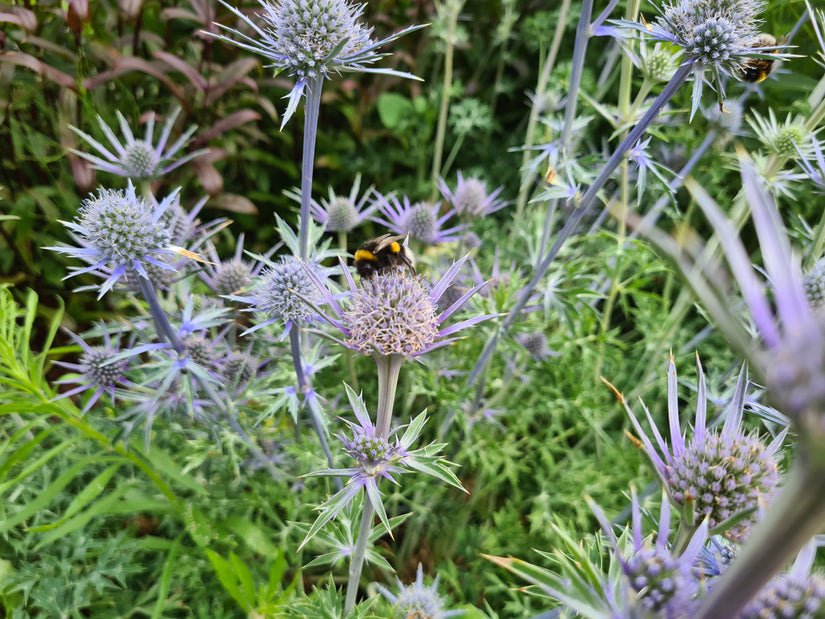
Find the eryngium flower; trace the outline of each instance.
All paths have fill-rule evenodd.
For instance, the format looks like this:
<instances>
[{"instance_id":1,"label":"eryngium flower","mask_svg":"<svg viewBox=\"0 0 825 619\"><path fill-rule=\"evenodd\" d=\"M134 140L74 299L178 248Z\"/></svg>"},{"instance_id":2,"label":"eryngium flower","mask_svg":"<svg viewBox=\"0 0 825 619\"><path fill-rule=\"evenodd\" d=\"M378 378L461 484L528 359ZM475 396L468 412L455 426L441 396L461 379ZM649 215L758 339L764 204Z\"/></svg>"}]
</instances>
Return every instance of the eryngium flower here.
<instances>
[{"instance_id":1,"label":"eryngium flower","mask_svg":"<svg viewBox=\"0 0 825 619\"><path fill-rule=\"evenodd\" d=\"M57 400L73 396L87 390L93 390L92 395L81 410L84 415L95 404L104 393L108 393L113 407L118 387L138 387L125 376L132 358L150 350L164 347L166 344L147 344L131 348L127 351L121 351L119 337L113 340L105 326L101 326L103 339L103 345L90 346L80 337L71 332L66 332L83 350L78 364L55 360L54 364L78 373L79 377L58 380L56 384L74 383L79 385L53 398Z\"/></svg>"},{"instance_id":2,"label":"eryngium flower","mask_svg":"<svg viewBox=\"0 0 825 619\"><path fill-rule=\"evenodd\" d=\"M220 2L255 31L255 36L249 36L221 24L216 25L237 37L238 41L225 36L213 35L220 39L267 58L277 73L285 70L296 82L288 97L289 102L282 121L282 128L294 113L307 85L314 81L328 79L334 74L346 71L371 72L416 79L410 74L393 70L367 67L389 54L375 50L422 26L411 26L380 41L372 41L371 36L373 30L359 22L366 4L352 4L347 0L258 0L264 10L259 14L261 25L222 0Z\"/></svg>"},{"instance_id":3,"label":"eryngium flower","mask_svg":"<svg viewBox=\"0 0 825 619\"><path fill-rule=\"evenodd\" d=\"M818 310L825 307L825 259L821 258L814 265L810 272L805 275L803 279L803 284L808 302L812 308Z\"/></svg>"},{"instance_id":4,"label":"eryngium flower","mask_svg":"<svg viewBox=\"0 0 825 619\"><path fill-rule=\"evenodd\" d=\"M230 299L251 305L246 311L260 312L269 318L244 332L249 333L282 319L285 323L282 339L288 335L295 321L309 319L314 313L312 305L320 303L322 299L318 289L297 258L290 256L282 256L280 260L273 263L261 273L249 295L227 295Z\"/></svg>"},{"instance_id":5,"label":"eryngium flower","mask_svg":"<svg viewBox=\"0 0 825 619\"><path fill-rule=\"evenodd\" d=\"M199 271L199 275L215 294L225 296L236 294L250 286L253 282L253 278L259 275L266 265L266 261L258 261L254 265L243 259L245 234L241 233L237 239L233 257L225 261L220 258L214 246L210 244L207 251L209 260ZM268 259L277 249L280 243L262 255L264 259Z\"/></svg>"},{"instance_id":6,"label":"eryngium flower","mask_svg":"<svg viewBox=\"0 0 825 619\"><path fill-rule=\"evenodd\" d=\"M332 187L329 188L329 199L321 198L320 203L313 199L310 205L310 211L314 220L323 225L327 231L349 232L368 219L377 208L376 204L367 206L368 201L373 194L374 186L367 188L359 199L358 194L360 190L361 177L360 172L356 177L355 181L348 196L336 194ZM301 203L301 195L297 192L285 192L290 197Z\"/></svg>"},{"instance_id":7,"label":"eryngium flower","mask_svg":"<svg viewBox=\"0 0 825 619\"><path fill-rule=\"evenodd\" d=\"M789 113L783 124L778 121L773 109L769 109L768 119L756 113L748 121L760 141L770 153L785 158L795 159L799 157L805 158L810 157L813 152L812 137L807 129L803 118Z\"/></svg>"},{"instance_id":8,"label":"eryngium flower","mask_svg":"<svg viewBox=\"0 0 825 619\"><path fill-rule=\"evenodd\" d=\"M311 527L301 545L305 545L324 525L344 511L364 489L365 501L372 506L387 531L391 529L378 486L381 479L397 484L394 475L417 472L433 476L463 491L463 486L449 468L452 464L438 455L443 445L433 444L415 450L411 447L418 439L426 422L426 412L422 412L404 428L397 428L387 434L390 438L382 437L373 423L360 395L356 394L349 386L345 385L347 396L355 414L357 423L345 420L352 431L352 439L342 435L337 435L343 444L346 453L356 461L353 467L341 469L328 469L311 473L305 476L342 476L348 478L346 485L318 509L321 513Z\"/></svg>"},{"instance_id":9,"label":"eryngium flower","mask_svg":"<svg viewBox=\"0 0 825 619\"><path fill-rule=\"evenodd\" d=\"M411 276L406 270L394 269L392 271L362 280L359 287L353 291L351 297L352 305L344 314L342 322L349 332L348 345L365 354L413 356L430 347L438 335L439 324L434 304L422 276Z\"/></svg>"},{"instance_id":10,"label":"eryngium flower","mask_svg":"<svg viewBox=\"0 0 825 619\"><path fill-rule=\"evenodd\" d=\"M643 538L641 510L635 490L632 494L632 515L631 532L633 545L629 556L622 548L603 512L595 504L591 506L619 561L631 591L631 599L625 601L631 607L613 616L630 617L643 616L638 614L638 606L664 619L688 619L696 607L696 597L700 589L693 568L708 535L707 521L699 525L682 552L676 555L669 546L668 539L670 531L670 507L666 494L662 494L655 546Z\"/></svg>"},{"instance_id":11,"label":"eryngium flower","mask_svg":"<svg viewBox=\"0 0 825 619\"><path fill-rule=\"evenodd\" d=\"M657 444L658 451L625 401L625 407L636 431L640 436L645 449L672 500L686 512L688 522L707 518L711 533L721 533L731 540L742 541L756 521L760 500L771 496L779 481L777 455L785 434L781 434L767 447L755 433L745 434L742 428L742 416L748 379L745 367L741 372L721 430L706 427L707 409L705 380L701 365L697 362L699 379L697 408L692 439L688 440L682 432L678 407L677 376L674 362L671 356L668 374L668 418L671 435L670 448L658 430L647 408L643 406ZM740 515L732 526L728 521Z\"/></svg>"},{"instance_id":12,"label":"eryngium flower","mask_svg":"<svg viewBox=\"0 0 825 619\"><path fill-rule=\"evenodd\" d=\"M208 148L189 153L175 160L175 157L192 135L197 128L194 124L171 145L167 149L167 144L175 121L181 109L176 108L164 125L161 136L156 145L152 146L155 118L155 113L151 114L146 124L145 139L136 139L120 110L116 112L121 131L126 141L122 143L99 115L97 119L100 126L115 152L113 153L86 133L70 125L70 129L90 144L103 157L87 154L74 149L69 149L75 154L91 162L94 168L120 176L135 179L149 179L162 176L189 161L208 152Z\"/></svg>"},{"instance_id":13,"label":"eryngium flower","mask_svg":"<svg viewBox=\"0 0 825 619\"><path fill-rule=\"evenodd\" d=\"M461 238L455 233L467 227L465 224L446 229L441 228L455 213L455 209L450 209L444 215L438 216L442 203L418 202L412 205L408 197L403 196L403 204L394 194L386 197L376 192L376 204L383 218L373 217L374 221L380 223L399 235L410 235L428 244L456 241Z\"/></svg>"},{"instance_id":14,"label":"eryngium flower","mask_svg":"<svg viewBox=\"0 0 825 619\"><path fill-rule=\"evenodd\" d=\"M361 280L358 287L345 267L344 274L350 288L345 303L340 303L308 268L306 273L315 280L317 288L334 312L335 316L325 314L316 308L321 317L340 332L344 339L332 338L347 347L372 356L392 356L416 357L457 340L449 336L464 328L496 316L484 315L460 321L446 328L441 325L487 282L485 282L467 291L443 312L438 313L438 303L466 260L466 256L451 266L436 285L430 288L421 277L412 275L405 269L396 269Z\"/></svg>"},{"instance_id":15,"label":"eryngium flower","mask_svg":"<svg viewBox=\"0 0 825 619\"><path fill-rule=\"evenodd\" d=\"M691 118L699 107L706 69L709 73L720 103L724 95L723 76L740 78L747 62L757 58L762 58L774 60L788 58L788 54L781 53L782 46L766 46L761 37L759 15L765 7L761 0L678 0L672 4L664 4L657 8L659 15L653 23L640 23L621 21L614 22L640 31L647 37L679 46L684 56L684 63L691 63L694 81L691 111Z\"/></svg>"},{"instance_id":16,"label":"eryngium flower","mask_svg":"<svg viewBox=\"0 0 825 619\"><path fill-rule=\"evenodd\" d=\"M816 542L812 541L800 552L789 572L775 577L743 610L736 619L747 619L782 618L788 617L797 618L812 618L822 617L825 612L825 575L820 571L810 572L816 553Z\"/></svg>"},{"instance_id":17,"label":"eryngium flower","mask_svg":"<svg viewBox=\"0 0 825 619\"><path fill-rule=\"evenodd\" d=\"M405 586L400 579L396 578L398 593L394 594L380 584L376 585L379 591L396 607L396 617L406 619L442 619L463 614L465 610L456 610L448 611L444 609L444 601L438 594L437 589L440 575L437 575L429 587L423 586L423 571L422 564L418 563L415 583Z\"/></svg>"},{"instance_id":18,"label":"eryngium flower","mask_svg":"<svg viewBox=\"0 0 825 619\"><path fill-rule=\"evenodd\" d=\"M506 201L496 199L503 189L503 185L488 194L486 183L478 178L474 177L465 179L459 170L458 175L458 182L455 192L452 192L444 179L438 178L438 188L447 203L451 204L457 214L471 218L483 217L499 210L507 205Z\"/></svg>"},{"instance_id":19,"label":"eryngium flower","mask_svg":"<svg viewBox=\"0 0 825 619\"><path fill-rule=\"evenodd\" d=\"M177 253L191 257L196 256L180 248L170 245L170 233L160 221L164 212L176 197L178 189L153 207L137 196L130 180L126 190L99 189L98 196L92 196L84 200L75 222L61 222L72 231L72 235L83 247L49 247L45 248L73 256L88 262L91 266L74 269L66 278L91 271L107 277L97 298L102 298L127 271L143 277L148 277L146 266L150 264L160 268L175 271L174 267L165 262L161 257Z\"/></svg>"}]
</instances>

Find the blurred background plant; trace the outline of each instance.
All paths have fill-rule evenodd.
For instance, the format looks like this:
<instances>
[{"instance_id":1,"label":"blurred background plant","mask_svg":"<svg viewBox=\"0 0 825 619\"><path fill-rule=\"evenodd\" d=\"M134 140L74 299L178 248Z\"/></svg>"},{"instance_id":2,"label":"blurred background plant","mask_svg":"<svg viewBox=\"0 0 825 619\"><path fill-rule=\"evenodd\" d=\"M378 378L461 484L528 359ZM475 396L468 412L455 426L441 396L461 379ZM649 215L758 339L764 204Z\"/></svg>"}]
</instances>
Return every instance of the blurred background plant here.
<instances>
[{"instance_id":1,"label":"blurred background plant","mask_svg":"<svg viewBox=\"0 0 825 619\"><path fill-rule=\"evenodd\" d=\"M339 616L346 570L338 559L351 546L357 517L338 522L298 551L318 507L337 489L299 476L328 466L311 428L299 420L291 359L277 328L240 336L257 321L214 294L220 265L232 265L241 285L219 292L233 295L263 273L271 249L286 236L275 216L297 227L295 187L300 185L303 108L279 131L291 80L248 53L205 34L219 32L213 22L243 29L244 24L217 1L17 2L0 10L0 283L0 412L3 416L1 456L0 594L7 617L39 613L97 616ZM365 240L386 232L373 190L391 202L428 203L427 213L444 217L466 181L478 179L496 207L445 225L467 224L452 243L417 244L418 272L434 282L459 255L472 253L450 292L456 296L490 279L461 309L469 316L506 313L523 298L505 333L493 322L477 325L461 340L402 371L394 417L405 422L428 409L421 444L441 442L468 494L409 475L401 487L381 486L394 540L375 529L362 583L367 593L377 581L388 592L356 607L355 616L387 617L405 590L443 594L439 616L463 608L466 616L532 617L558 603L516 591L524 582L482 558L515 556L553 568L565 559L531 550L571 547L601 526L582 493L622 525L630 519L629 487L648 488L653 477L624 430L632 428L599 376L622 388L629 403L642 394L656 420L665 419L666 390L660 379L672 348L685 389L678 396L687 407L697 402L693 355L701 351L713 416L730 401L741 362L672 269L648 243L597 208L586 212L541 278L527 285L571 212L562 199L580 196L671 75L670 49L597 30L576 65L572 50L582 2L564 2L553 8L531 0L484 2L377 0L366 5L363 18L379 40L412 24L432 24L395 41L381 65L418 75L423 83L389 76L344 74L324 87L312 196L319 204L348 196L367 214L340 241L350 254ZM57 327L101 338L100 321L123 349L158 339L144 306L129 292L71 294L71 287L99 284L93 273L62 281L76 263L44 248L68 241L61 221L72 221L83 198L100 186L124 189L126 182L71 151L101 155L76 129L112 151L104 125L125 142L120 115L135 137L156 144L170 119L169 145L197 127L179 148L178 158L206 151L144 186L161 198L180 188L182 211L214 226L196 251L215 264L195 265L156 285L175 326L206 337L190 347L215 359L243 433L198 414L156 415L152 407L204 409L201 399L146 405L119 381L84 416L81 412L94 389L52 402L65 371L53 359L82 365L83 349ZM805 248L808 268L822 255L821 201L800 199L821 190L822 44L810 19L794 32L792 58L759 85L728 81L724 115L709 92L690 124L691 91L682 87L607 187L603 199L646 216L698 257L713 233L680 180L688 171L721 206L732 205L742 185L733 143L744 144L778 202L792 241ZM332 425L352 416L341 385L356 375L370 411L377 397L373 362L320 341L303 360ZM763 29L777 36L790 33L807 9L803 1L784 0L766 5ZM731 214L755 263L759 246L741 207ZM493 336L498 346L483 374L470 384L468 377ZM146 349L128 376L157 380ZM601 537L580 551L599 563L611 554ZM620 3L608 17L636 19L635 5ZM746 416L747 428L782 423ZM152 429L129 436L149 415ZM237 7L248 15L261 6L245 1ZM239 234L249 254L235 254ZM589 24L607 5L595 5Z\"/></svg>"}]
</instances>

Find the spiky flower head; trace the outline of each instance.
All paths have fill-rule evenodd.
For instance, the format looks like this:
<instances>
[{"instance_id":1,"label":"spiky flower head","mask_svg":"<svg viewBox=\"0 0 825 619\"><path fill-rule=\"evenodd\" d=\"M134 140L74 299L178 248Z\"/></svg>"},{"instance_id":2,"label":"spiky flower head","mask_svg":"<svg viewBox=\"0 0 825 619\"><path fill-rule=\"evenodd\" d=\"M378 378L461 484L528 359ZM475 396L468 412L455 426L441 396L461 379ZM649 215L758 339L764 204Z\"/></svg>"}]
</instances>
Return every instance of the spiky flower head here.
<instances>
[{"instance_id":1,"label":"spiky flower head","mask_svg":"<svg viewBox=\"0 0 825 619\"><path fill-rule=\"evenodd\" d=\"M349 331L348 343L357 350L369 355L401 355L410 357L428 348L437 338L439 325L434 304L422 276L413 276L404 270L395 269L361 281L360 287L353 291L351 305L344 315L343 323Z\"/></svg>"},{"instance_id":2,"label":"spiky flower head","mask_svg":"<svg viewBox=\"0 0 825 619\"><path fill-rule=\"evenodd\" d=\"M813 309L819 310L825 307L825 258L820 258L814 265L810 272L805 275L803 279L803 284L808 301Z\"/></svg>"},{"instance_id":3,"label":"spiky flower head","mask_svg":"<svg viewBox=\"0 0 825 619\"><path fill-rule=\"evenodd\" d=\"M805 126L804 119L789 113L783 124L778 121L774 113L773 109L769 109L769 114L767 119L756 113L748 121L762 144L772 154L787 158L795 159L799 157L808 158L813 152L811 136Z\"/></svg>"},{"instance_id":4,"label":"spiky flower head","mask_svg":"<svg viewBox=\"0 0 825 619\"><path fill-rule=\"evenodd\" d=\"M145 352L164 347L164 344L150 344L134 347L125 352L120 349L120 337L113 338L104 324L100 328L103 340L101 345L91 346L81 337L71 332L66 332L76 344L81 347L82 353L78 363L55 361L55 364L77 373L78 377L58 380L56 384L65 384L74 383L78 385L54 398L54 400L70 397L88 390L93 392L83 409L84 414L96 403L103 394L109 394L113 407L118 387L136 387L126 376L133 358Z\"/></svg>"},{"instance_id":5,"label":"spiky flower head","mask_svg":"<svg viewBox=\"0 0 825 619\"><path fill-rule=\"evenodd\" d=\"M176 119L180 112L180 108L176 108L166 121L157 144L153 146L155 114L151 113L147 121L144 139L136 139L124 116L118 110L116 113L121 132L125 140L121 141L99 115L97 119L101 129L114 150L114 153L84 132L70 125L70 129L91 145L101 156L92 155L73 149L69 149L76 155L91 162L94 168L131 179L150 179L162 176L191 160L208 152L208 149L201 149L187 154L175 160L175 158L198 127L193 125L167 148L167 144Z\"/></svg>"},{"instance_id":6,"label":"spiky flower head","mask_svg":"<svg viewBox=\"0 0 825 619\"><path fill-rule=\"evenodd\" d=\"M429 587L423 585L423 568L420 562L417 567L415 583L404 585L400 579L396 578L398 593L393 593L381 585L376 585L380 592L394 605L396 612L395 617L403 619L442 619L453 616L464 614L464 610L445 610L445 602L437 591L440 575L437 575Z\"/></svg>"},{"instance_id":7,"label":"spiky flower head","mask_svg":"<svg viewBox=\"0 0 825 619\"><path fill-rule=\"evenodd\" d=\"M356 177L348 196L337 194L331 186L329 190L329 199L321 198L320 203L313 199L310 204L310 209L312 216L316 221L324 226L327 231L334 231L349 232L369 218L376 209L377 205L367 205L374 189L373 185L368 187L359 199L361 177L360 172ZM286 195L301 203L301 194L296 191L286 191Z\"/></svg>"},{"instance_id":8,"label":"spiky flower head","mask_svg":"<svg viewBox=\"0 0 825 619\"><path fill-rule=\"evenodd\" d=\"M170 245L170 233L160 221L164 212L176 198L178 189L154 207L136 195L134 185L129 181L127 190L100 189L97 196L92 195L83 202L75 222L63 222L83 247L51 247L47 248L82 259L92 265L86 268L73 270L67 277L90 271L107 275L98 297L102 297L127 272L139 276L148 277L146 266L150 264L160 268L175 271L174 267L163 260L163 256L179 253L193 257L192 253Z\"/></svg>"},{"instance_id":9,"label":"spiky flower head","mask_svg":"<svg viewBox=\"0 0 825 619\"><path fill-rule=\"evenodd\" d=\"M658 451L625 401L625 407L645 449L673 502L685 512L688 522L706 518L712 533L721 533L734 541L742 541L756 521L760 502L771 496L778 484L778 454L784 432L768 445L762 442L756 433L745 434L742 428L742 416L748 379L745 366L741 371L734 396L726 412L725 422L721 430L707 427L707 400L704 373L697 359L699 381L697 407L692 438L688 439L681 431L675 363L671 357L668 373L668 417L671 434L670 448L657 429L648 410L644 409L658 447ZM734 525L729 521L738 515Z\"/></svg>"},{"instance_id":10,"label":"spiky flower head","mask_svg":"<svg viewBox=\"0 0 825 619\"><path fill-rule=\"evenodd\" d=\"M635 489L632 493L632 520L630 530L632 546L625 550L614 533L611 525L600 508L591 502L591 506L618 559L630 590L627 613L615 616L639 617L639 609L654 616L666 619L685 619L691 617L697 606L696 598L699 591L699 585L693 569L700 552L708 536L707 522L703 522L697 526L682 552L674 553L669 544L671 509L666 493L662 492L662 497L655 544L644 538L641 510Z\"/></svg>"},{"instance_id":11,"label":"spiky flower head","mask_svg":"<svg viewBox=\"0 0 825 619\"><path fill-rule=\"evenodd\" d=\"M357 71L389 74L409 78L415 76L392 70L367 67L388 54L376 52L378 48L421 26L410 27L380 41L374 41L371 37L373 29L362 24L360 20L366 4L353 4L347 0L258 0L263 10L256 22L222 0L222 4L254 30L254 37L220 24L216 25L234 35L238 40L219 35L213 36L263 56L271 61L276 73L285 71L297 81L289 96L289 103L282 122L282 128L293 114L306 87L313 84L320 86L323 80L344 71Z\"/></svg>"},{"instance_id":12,"label":"spiky flower head","mask_svg":"<svg viewBox=\"0 0 825 619\"><path fill-rule=\"evenodd\" d=\"M227 260L222 260L213 244L208 245L209 260L199 272L200 276L215 294L225 296L236 294L250 286L255 278L265 268L267 259L279 248L279 243L263 255L264 260L257 261L254 265L243 259L245 235L243 233L238 236L233 257Z\"/></svg>"},{"instance_id":13,"label":"spiky flower head","mask_svg":"<svg viewBox=\"0 0 825 619\"><path fill-rule=\"evenodd\" d=\"M789 618L810 619L821 617L825 614L825 575L821 570L812 571L817 545L816 540L811 540L799 553L789 571L777 576L765 586L737 616L737 619Z\"/></svg>"},{"instance_id":14,"label":"spiky flower head","mask_svg":"<svg viewBox=\"0 0 825 619\"><path fill-rule=\"evenodd\" d=\"M449 336L466 327L496 316L484 315L460 321L447 327L442 326L485 282L468 290L443 311L438 311L439 300L443 297L466 260L466 256L451 266L438 282L432 288L419 276L412 275L405 269L394 269L363 279L356 285L349 271L345 269L343 273L350 290L343 301L332 295L325 284L307 268L307 274L315 281L316 286L333 312L335 316L317 310L323 319L342 334L343 339L333 338L346 347L379 358L391 356L416 357L456 340Z\"/></svg>"},{"instance_id":15,"label":"spiky flower head","mask_svg":"<svg viewBox=\"0 0 825 619\"><path fill-rule=\"evenodd\" d=\"M433 203L425 201L412 204L406 195L401 201L394 195L385 196L376 193L376 206L383 217L373 217L374 221L380 223L399 235L409 235L427 244L457 241L460 237L454 233L467 228L466 224L445 229L441 228L456 212L454 208L449 210L443 215L439 216L441 206L440 202Z\"/></svg>"},{"instance_id":16,"label":"spiky flower head","mask_svg":"<svg viewBox=\"0 0 825 619\"><path fill-rule=\"evenodd\" d=\"M652 82L668 81L673 75L679 63L678 55L674 53L673 49L658 42L651 47L645 44L644 39L641 43L638 54L631 54L634 64L639 67L641 73L644 78Z\"/></svg>"},{"instance_id":17,"label":"spiky flower head","mask_svg":"<svg viewBox=\"0 0 825 619\"><path fill-rule=\"evenodd\" d=\"M451 463L438 456L442 445L431 445L413 450L413 445L418 439L426 423L426 411L413 418L405 428L388 429L383 436L372 421L361 396L345 385L346 393L355 415L355 421L344 420L352 431L352 439L342 434L338 435L346 451L355 461L354 467L340 469L326 469L312 473L306 476L343 476L348 478L346 485L325 503L318 508L321 513L311 527L300 547L305 545L325 524L343 512L364 489L365 501L371 505L387 532L392 530L383 504L378 484L382 479L397 484L394 476L417 471L437 478L459 489L464 490L459 480L450 469Z\"/></svg>"},{"instance_id":18,"label":"spiky flower head","mask_svg":"<svg viewBox=\"0 0 825 619\"><path fill-rule=\"evenodd\" d=\"M447 203L451 204L458 215L473 218L483 217L499 210L507 205L506 201L496 199L503 189L503 185L492 192L488 194L486 182L476 177L464 178L461 171L458 171L458 182L455 192L451 191L444 179L438 178L438 188Z\"/></svg>"},{"instance_id":19,"label":"spiky flower head","mask_svg":"<svg viewBox=\"0 0 825 619\"><path fill-rule=\"evenodd\" d=\"M524 347L534 360L538 362L546 359L551 356L557 356L558 354L548 348L546 334L542 331L535 331L533 332L522 333L515 336L515 340L523 347Z\"/></svg>"},{"instance_id":20,"label":"spiky flower head","mask_svg":"<svg viewBox=\"0 0 825 619\"><path fill-rule=\"evenodd\" d=\"M245 332L249 333L281 319L286 323L282 338L287 336L295 321L308 319L314 315L313 306L319 304L322 300L317 288L307 274L299 259L293 256L282 256L278 261L272 262L256 279L254 286L249 295L228 295L230 299L250 304L248 311L262 312L267 319Z\"/></svg>"},{"instance_id":21,"label":"spiky flower head","mask_svg":"<svg viewBox=\"0 0 825 619\"><path fill-rule=\"evenodd\" d=\"M659 14L653 23L640 23L618 20L613 23L640 31L644 36L676 46L681 50L683 57L682 66L687 67L693 76L691 119L699 108L704 81L712 82L720 106L724 97L724 76L741 79L748 62L758 58L777 60L789 58L774 41L769 46L762 37L760 31L761 20L759 16L766 4L761 0L678 0L656 7Z\"/></svg>"}]
</instances>

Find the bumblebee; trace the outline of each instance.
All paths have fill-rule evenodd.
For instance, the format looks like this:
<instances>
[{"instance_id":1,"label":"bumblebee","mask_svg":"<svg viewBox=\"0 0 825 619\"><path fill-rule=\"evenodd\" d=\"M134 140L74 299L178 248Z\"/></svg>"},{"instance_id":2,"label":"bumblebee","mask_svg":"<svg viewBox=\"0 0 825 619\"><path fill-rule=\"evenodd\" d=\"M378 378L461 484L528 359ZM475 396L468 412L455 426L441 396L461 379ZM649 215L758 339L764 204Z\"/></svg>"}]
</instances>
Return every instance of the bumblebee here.
<instances>
[{"instance_id":1,"label":"bumblebee","mask_svg":"<svg viewBox=\"0 0 825 619\"><path fill-rule=\"evenodd\" d=\"M415 260L413 254L406 245L402 244L407 236L393 236L388 233L377 238L367 241L355 253L354 267L361 277L368 279L377 274L385 273L394 268L407 269L415 275Z\"/></svg>"},{"instance_id":2,"label":"bumblebee","mask_svg":"<svg viewBox=\"0 0 825 619\"><path fill-rule=\"evenodd\" d=\"M754 83L760 82L767 78L776 68L777 59L761 58L753 58L743 63L740 72L740 76L743 81ZM787 35L778 39L769 34L762 33L750 47L756 48L780 46L785 44L788 39ZM777 54L779 50L772 50L764 53Z\"/></svg>"}]
</instances>

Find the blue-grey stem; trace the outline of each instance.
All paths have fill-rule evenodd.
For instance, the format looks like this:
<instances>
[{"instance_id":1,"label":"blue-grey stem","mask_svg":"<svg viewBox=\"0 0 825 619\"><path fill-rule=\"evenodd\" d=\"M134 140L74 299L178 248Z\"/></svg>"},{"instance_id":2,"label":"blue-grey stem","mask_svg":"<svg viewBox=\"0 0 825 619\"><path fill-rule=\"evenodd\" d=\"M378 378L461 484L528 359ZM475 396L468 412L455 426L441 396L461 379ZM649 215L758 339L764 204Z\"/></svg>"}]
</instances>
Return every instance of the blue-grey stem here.
<instances>
[{"instance_id":1,"label":"blue-grey stem","mask_svg":"<svg viewBox=\"0 0 825 619\"><path fill-rule=\"evenodd\" d=\"M303 139L302 162L301 199L299 242L299 254L301 259L309 260L309 228L315 148L323 82L323 77L319 75L309 79L306 88L305 117Z\"/></svg>"},{"instance_id":2,"label":"blue-grey stem","mask_svg":"<svg viewBox=\"0 0 825 619\"><path fill-rule=\"evenodd\" d=\"M161 307L153 286L150 280L146 277L136 275L136 279L142 294L147 302L149 309L159 335L168 341L175 351L179 354L183 353L187 349L181 341L176 331L171 325L166 314Z\"/></svg>"},{"instance_id":3,"label":"blue-grey stem","mask_svg":"<svg viewBox=\"0 0 825 619\"><path fill-rule=\"evenodd\" d=\"M584 0L582 6L576 32L571 70L570 82L568 90L564 122L561 140L561 148L563 156L568 150L577 108L578 93L580 88L584 65L587 46L590 38L590 19L592 14L593 0Z\"/></svg>"},{"instance_id":4,"label":"blue-grey stem","mask_svg":"<svg viewBox=\"0 0 825 619\"><path fill-rule=\"evenodd\" d=\"M484 366L489 362L501 334L506 332L519 317L521 311L525 306L536 287L540 283L562 246L573 233L584 215L595 203L599 193L625 155L639 139L678 90L682 86L693 69L693 61L687 61L681 65L636 126L631 130L606 163L602 170L582 198L578 206L572 211L550 250L536 267L533 277L524 288L514 306L502 322L500 327L487 343L468 378L467 385L473 385L479 376Z\"/></svg>"},{"instance_id":5,"label":"blue-grey stem","mask_svg":"<svg viewBox=\"0 0 825 619\"><path fill-rule=\"evenodd\" d=\"M398 355L376 356L378 379L378 405L375 424L377 435L384 439L388 439L391 427L394 401L399 374L405 357ZM349 613L354 607L357 596L358 588L369 541L369 537L374 517L374 510L369 500L365 500L360 526L350 565L345 609L345 613Z\"/></svg>"},{"instance_id":6,"label":"blue-grey stem","mask_svg":"<svg viewBox=\"0 0 825 619\"><path fill-rule=\"evenodd\" d=\"M772 576L790 562L807 542L825 528L825 471L820 463L815 464L805 448L800 446L797 458L785 480L785 484L776 500L768 509L763 520L755 526L750 536L726 572L717 579L712 590L703 601L693 619L717 619L723 617L735 617L751 598L759 592Z\"/></svg>"},{"instance_id":7,"label":"blue-grey stem","mask_svg":"<svg viewBox=\"0 0 825 619\"><path fill-rule=\"evenodd\" d=\"M300 333L299 327L296 323L290 331L290 343L292 358L298 384L298 394L304 397L310 412L310 418L314 429L319 438L330 468L333 468L333 459L326 436L321 418L321 413L314 398L308 397L311 386L304 370L301 350Z\"/></svg>"}]
</instances>

